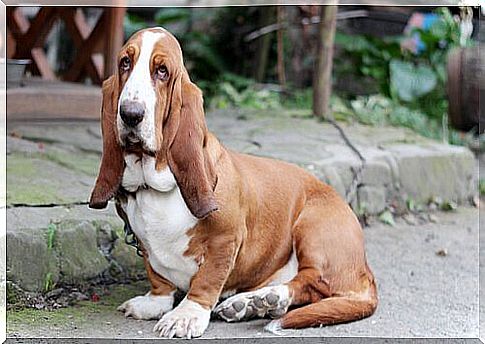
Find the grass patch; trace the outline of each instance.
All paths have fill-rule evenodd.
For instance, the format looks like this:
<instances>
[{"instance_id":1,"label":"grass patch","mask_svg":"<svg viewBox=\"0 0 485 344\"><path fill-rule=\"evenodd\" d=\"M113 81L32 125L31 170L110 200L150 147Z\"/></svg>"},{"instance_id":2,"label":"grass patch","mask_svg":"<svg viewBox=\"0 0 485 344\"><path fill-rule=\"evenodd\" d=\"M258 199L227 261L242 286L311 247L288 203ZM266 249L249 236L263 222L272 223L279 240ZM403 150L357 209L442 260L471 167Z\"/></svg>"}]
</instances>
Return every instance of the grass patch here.
<instances>
[{"instance_id":1,"label":"grass patch","mask_svg":"<svg viewBox=\"0 0 485 344\"><path fill-rule=\"evenodd\" d=\"M46 234L47 234L47 248L49 256L51 254L54 247L54 243L56 230L57 229L55 224L52 223L48 225L48 226ZM54 284L52 273L48 272L45 277L44 284L44 291L47 292L54 288L55 282Z\"/></svg>"},{"instance_id":2,"label":"grass patch","mask_svg":"<svg viewBox=\"0 0 485 344\"><path fill-rule=\"evenodd\" d=\"M52 223L48 225L47 232L47 244L48 252L50 253L52 250L54 246L55 235L56 231L56 225Z\"/></svg>"}]
</instances>

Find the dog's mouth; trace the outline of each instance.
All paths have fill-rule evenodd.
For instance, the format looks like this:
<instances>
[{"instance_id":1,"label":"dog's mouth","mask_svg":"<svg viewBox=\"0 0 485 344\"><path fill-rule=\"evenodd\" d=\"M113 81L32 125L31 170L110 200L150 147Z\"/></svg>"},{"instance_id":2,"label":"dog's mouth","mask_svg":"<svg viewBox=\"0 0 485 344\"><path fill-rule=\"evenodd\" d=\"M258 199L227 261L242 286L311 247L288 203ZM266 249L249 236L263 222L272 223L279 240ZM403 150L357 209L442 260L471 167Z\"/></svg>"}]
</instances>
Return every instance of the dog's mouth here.
<instances>
[{"instance_id":1,"label":"dog's mouth","mask_svg":"<svg viewBox=\"0 0 485 344\"><path fill-rule=\"evenodd\" d=\"M141 154L154 155L155 153L148 149L141 138L135 132L131 131L130 131L126 133L126 134L122 136L121 140L125 151L131 153L137 153Z\"/></svg>"},{"instance_id":2,"label":"dog's mouth","mask_svg":"<svg viewBox=\"0 0 485 344\"><path fill-rule=\"evenodd\" d=\"M126 146L140 144L142 144L142 141L140 137L133 131L129 131L124 138L124 142Z\"/></svg>"}]
</instances>

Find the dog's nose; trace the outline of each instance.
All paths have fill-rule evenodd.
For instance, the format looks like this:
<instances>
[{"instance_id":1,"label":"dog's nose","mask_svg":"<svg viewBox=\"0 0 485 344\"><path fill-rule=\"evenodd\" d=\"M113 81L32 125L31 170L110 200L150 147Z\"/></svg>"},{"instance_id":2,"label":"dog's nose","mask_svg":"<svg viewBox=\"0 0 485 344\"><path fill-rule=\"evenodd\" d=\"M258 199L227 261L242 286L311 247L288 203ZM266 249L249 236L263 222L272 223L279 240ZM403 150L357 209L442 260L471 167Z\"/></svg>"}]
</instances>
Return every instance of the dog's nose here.
<instances>
[{"instance_id":1,"label":"dog's nose","mask_svg":"<svg viewBox=\"0 0 485 344\"><path fill-rule=\"evenodd\" d=\"M120 106L120 115L123 121L126 125L130 127L134 127L140 123L143 119L145 111L143 104L135 101L129 101L127 100L122 102Z\"/></svg>"}]
</instances>

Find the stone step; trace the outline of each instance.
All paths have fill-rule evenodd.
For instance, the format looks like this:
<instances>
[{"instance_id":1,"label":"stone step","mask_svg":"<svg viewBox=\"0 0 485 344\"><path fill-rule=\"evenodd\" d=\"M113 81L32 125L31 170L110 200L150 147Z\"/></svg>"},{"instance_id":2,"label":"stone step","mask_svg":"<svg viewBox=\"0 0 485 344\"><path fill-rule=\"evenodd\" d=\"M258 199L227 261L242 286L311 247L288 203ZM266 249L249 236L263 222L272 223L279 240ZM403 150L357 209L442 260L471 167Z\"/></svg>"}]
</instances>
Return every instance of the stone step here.
<instances>
[{"instance_id":1,"label":"stone step","mask_svg":"<svg viewBox=\"0 0 485 344\"><path fill-rule=\"evenodd\" d=\"M107 210L99 211L91 211L85 206L41 208L12 208L7 210L7 245L8 249L7 264L7 280L13 283L18 287L27 292L44 292L62 284L75 285L98 281L111 282L124 282L144 275L144 267L142 258L138 257L134 248L125 244L124 239L123 225L120 219L114 215L113 204Z\"/></svg>"}]
</instances>

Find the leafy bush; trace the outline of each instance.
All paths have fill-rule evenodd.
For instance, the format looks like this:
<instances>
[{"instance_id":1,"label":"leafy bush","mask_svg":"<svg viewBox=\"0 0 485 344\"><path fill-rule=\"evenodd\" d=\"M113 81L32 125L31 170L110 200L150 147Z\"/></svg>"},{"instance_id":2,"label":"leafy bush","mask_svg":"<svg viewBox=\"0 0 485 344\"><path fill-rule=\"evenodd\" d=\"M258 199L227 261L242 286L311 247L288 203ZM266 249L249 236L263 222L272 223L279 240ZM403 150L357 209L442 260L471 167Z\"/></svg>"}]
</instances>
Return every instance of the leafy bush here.
<instances>
[{"instance_id":1,"label":"leafy bush","mask_svg":"<svg viewBox=\"0 0 485 344\"><path fill-rule=\"evenodd\" d=\"M437 77L432 68L425 64L414 64L397 59L392 59L389 64L390 82L390 92L393 97L407 102L411 102L418 98L427 94L435 88L437 84Z\"/></svg>"},{"instance_id":2,"label":"leafy bush","mask_svg":"<svg viewBox=\"0 0 485 344\"><path fill-rule=\"evenodd\" d=\"M398 104L391 99L381 95L374 95L370 96L361 96L350 102L351 106L351 116L363 124L378 125L382 126L387 125L406 127L411 129L424 136L439 139L442 137L441 128L436 121L430 120L426 114L421 111L409 109L408 107Z\"/></svg>"},{"instance_id":3,"label":"leafy bush","mask_svg":"<svg viewBox=\"0 0 485 344\"><path fill-rule=\"evenodd\" d=\"M335 38L335 44L339 46L352 58L353 62L345 72L357 75L370 77L374 79L378 85L380 92L387 96L390 96L389 85L389 64L392 59L400 58L402 55L399 42L399 38L391 37L386 37L382 39L369 36L359 35L349 35L337 32Z\"/></svg>"},{"instance_id":4,"label":"leafy bush","mask_svg":"<svg viewBox=\"0 0 485 344\"><path fill-rule=\"evenodd\" d=\"M210 89L211 97L205 97L209 99L209 108L215 108L222 109L230 107L234 107L260 109L273 109L281 107L280 97L278 92L262 85L256 84L253 80L244 78L230 73L224 73L221 77ZM205 87L204 83L198 86Z\"/></svg>"},{"instance_id":5,"label":"leafy bush","mask_svg":"<svg viewBox=\"0 0 485 344\"><path fill-rule=\"evenodd\" d=\"M388 37L381 39L359 35L348 35L337 33L335 42L354 60L353 71L357 76L373 78L378 85L383 97L388 98L384 103L381 98L380 104L389 107L391 115L387 117L389 123L413 128L425 136L438 138L442 136L441 129L443 121L447 119L448 103L446 96L446 62L448 51L460 45L460 31L459 24L455 21L447 8L441 8L436 11L438 18L428 30L414 28L407 36L416 35L424 45L424 49L419 52L412 52L401 48L400 42L407 37ZM372 110L366 107L376 100L375 96L371 96L365 101L360 97L353 106L355 111L361 115L359 120L372 123L382 120L382 111L371 106ZM451 140L455 142L457 137L456 133L452 132ZM371 114L374 109L378 113ZM354 106L361 106L357 110Z\"/></svg>"}]
</instances>

